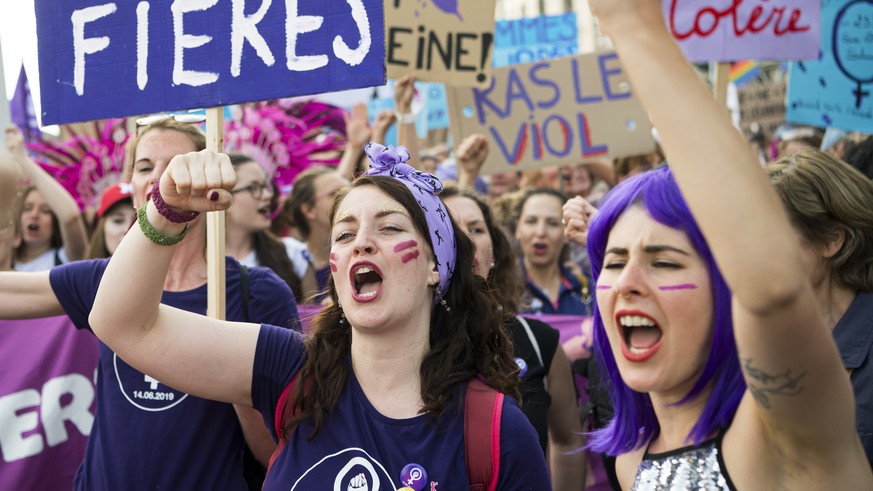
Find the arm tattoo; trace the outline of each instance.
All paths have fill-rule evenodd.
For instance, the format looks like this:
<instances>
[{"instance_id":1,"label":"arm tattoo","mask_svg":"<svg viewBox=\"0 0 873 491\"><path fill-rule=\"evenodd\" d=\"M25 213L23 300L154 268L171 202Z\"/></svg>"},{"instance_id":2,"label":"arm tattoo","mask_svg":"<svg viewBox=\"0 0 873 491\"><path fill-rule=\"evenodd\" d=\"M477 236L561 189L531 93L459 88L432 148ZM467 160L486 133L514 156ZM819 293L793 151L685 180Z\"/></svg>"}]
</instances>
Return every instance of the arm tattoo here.
<instances>
[{"instance_id":1,"label":"arm tattoo","mask_svg":"<svg viewBox=\"0 0 873 491\"><path fill-rule=\"evenodd\" d=\"M805 376L807 372L805 371L799 374L793 375L790 369L778 374L772 374L752 366L752 362L751 358L743 358L743 369L747 376L747 385L753 396L760 406L766 409L770 409L771 407L769 396L773 395L794 396L799 395L805 387L799 383Z\"/></svg>"}]
</instances>

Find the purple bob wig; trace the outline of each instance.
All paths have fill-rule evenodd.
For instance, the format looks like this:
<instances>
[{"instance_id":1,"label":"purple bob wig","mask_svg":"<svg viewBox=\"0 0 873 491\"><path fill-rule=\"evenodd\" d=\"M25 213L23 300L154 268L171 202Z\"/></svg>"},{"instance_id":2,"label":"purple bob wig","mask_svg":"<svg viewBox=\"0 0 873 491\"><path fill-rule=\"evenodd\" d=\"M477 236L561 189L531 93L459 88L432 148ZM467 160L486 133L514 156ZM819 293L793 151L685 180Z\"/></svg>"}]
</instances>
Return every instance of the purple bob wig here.
<instances>
[{"instance_id":1,"label":"purple bob wig","mask_svg":"<svg viewBox=\"0 0 873 491\"><path fill-rule=\"evenodd\" d=\"M659 168L624 181L608 194L597 215L592 219L588 234L588 249L595 282L602 268L609 234L619 217L632 206L640 206L657 222L685 233L707 266L711 285L714 309L712 341L708 358L695 385L677 405L690 401L710 387L711 392L700 417L687 437L690 442L699 443L722 428L729 426L746 388L741 371L734 337L731 310L731 293L720 272L705 240L680 192L669 168ZM616 414L608 425L590 435L588 448L611 455L624 454L639 448L658 435L660 428L649 395L632 390L623 381L607 338L603 322L595 306L594 325L594 348Z\"/></svg>"}]
</instances>

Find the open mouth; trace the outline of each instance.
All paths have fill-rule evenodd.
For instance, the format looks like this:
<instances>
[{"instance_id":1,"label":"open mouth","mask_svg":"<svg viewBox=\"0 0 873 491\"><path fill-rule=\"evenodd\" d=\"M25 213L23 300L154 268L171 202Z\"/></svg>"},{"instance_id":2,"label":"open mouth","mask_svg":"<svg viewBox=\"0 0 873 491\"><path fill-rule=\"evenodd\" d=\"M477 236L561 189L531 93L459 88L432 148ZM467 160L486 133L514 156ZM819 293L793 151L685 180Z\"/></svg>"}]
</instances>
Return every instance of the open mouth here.
<instances>
[{"instance_id":1,"label":"open mouth","mask_svg":"<svg viewBox=\"0 0 873 491\"><path fill-rule=\"evenodd\" d=\"M616 314L617 323L620 327L620 331L622 342L622 353L628 360L638 362L645 361L656 353L660 347L663 332L655 321L643 313L622 311Z\"/></svg>"},{"instance_id":2,"label":"open mouth","mask_svg":"<svg viewBox=\"0 0 873 491\"><path fill-rule=\"evenodd\" d=\"M39 231L39 226L40 225L31 223L27 225L27 230L30 231L35 231L33 232Z\"/></svg>"},{"instance_id":3,"label":"open mouth","mask_svg":"<svg viewBox=\"0 0 873 491\"><path fill-rule=\"evenodd\" d=\"M548 251L548 245L544 243L535 243L532 245L532 249L535 254L546 254Z\"/></svg>"},{"instance_id":4,"label":"open mouth","mask_svg":"<svg viewBox=\"0 0 873 491\"><path fill-rule=\"evenodd\" d=\"M375 299L381 290L383 281L381 274L375 266L371 264L360 264L352 268L352 275L353 297L358 301L369 301Z\"/></svg>"},{"instance_id":5,"label":"open mouth","mask_svg":"<svg viewBox=\"0 0 873 491\"><path fill-rule=\"evenodd\" d=\"M265 205L267 206L262 207L257 210L257 213L268 220L272 220L272 213L269 205Z\"/></svg>"}]
</instances>

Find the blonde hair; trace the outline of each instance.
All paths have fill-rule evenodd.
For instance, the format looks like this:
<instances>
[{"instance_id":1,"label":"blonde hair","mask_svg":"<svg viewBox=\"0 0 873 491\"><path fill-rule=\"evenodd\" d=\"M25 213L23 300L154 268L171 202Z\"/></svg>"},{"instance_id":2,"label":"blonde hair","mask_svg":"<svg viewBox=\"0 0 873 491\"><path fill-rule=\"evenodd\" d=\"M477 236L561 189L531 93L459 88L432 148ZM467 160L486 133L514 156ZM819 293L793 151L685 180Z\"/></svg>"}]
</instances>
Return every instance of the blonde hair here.
<instances>
[{"instance_id":1,"label":"blonde hair","mask_svg":"<svg viewBox=\"0 0 873 491\"><path fill-rule=\"evenodd\" d=\"M188 137L195 146L195 151L200 151L206 149L206 139L204 134L193 124L176 121L174 117L170 116L145 126L137 128L137 131L134 137L128 140L126 150L126 156L122 174L124 182L130 182L132 175L136 156L135 154L138 144L144 135L150 131L155 130L177 131Z\"/></svg>"},{"instance_id":2,"label":"blonde hair","mask_svg":"<svg viewBox=\"0 0 873 491\"><path fill-rule=\"evenodd\" d=\"M853 167L823 152L813 149L804 149L793 155L784 157L767 168L768 173L795 227L809 244L821 247L837 239L842 230L844 242L840 249L830 260L830 267L841 285L863 291L873 291L873 183Z\"/></svg>"}]
</instances>

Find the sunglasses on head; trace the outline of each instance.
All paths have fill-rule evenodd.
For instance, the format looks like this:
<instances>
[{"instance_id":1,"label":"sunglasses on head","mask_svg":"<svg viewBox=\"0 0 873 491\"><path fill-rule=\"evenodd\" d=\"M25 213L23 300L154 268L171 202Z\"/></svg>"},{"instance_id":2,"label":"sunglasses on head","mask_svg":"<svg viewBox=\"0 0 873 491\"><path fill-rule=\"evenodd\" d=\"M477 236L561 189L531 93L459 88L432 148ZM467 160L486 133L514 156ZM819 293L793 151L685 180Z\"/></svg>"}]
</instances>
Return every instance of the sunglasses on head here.
<instances>
[{"instance_id":1,"label":"sunglasses on head","mask_svg":"<svg viewBox=\"0 0 873 491\"><path fill-rule=\"evenodd\" d=\"M176 122L186 124L197 124L205 122L206 118L205 114L187 113L183 113L179 114L161 114L146 116L137 119L136 122L137 126L147 126L168 118L172 117Z\"/></svg>"}]
</instances>

